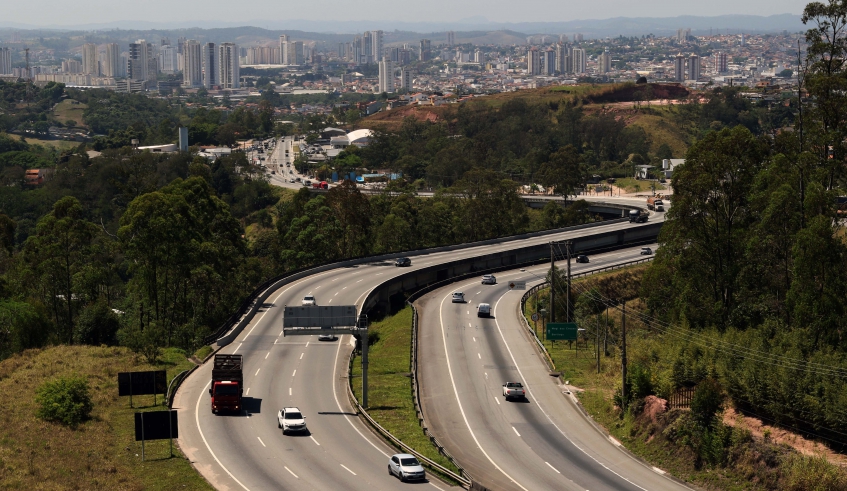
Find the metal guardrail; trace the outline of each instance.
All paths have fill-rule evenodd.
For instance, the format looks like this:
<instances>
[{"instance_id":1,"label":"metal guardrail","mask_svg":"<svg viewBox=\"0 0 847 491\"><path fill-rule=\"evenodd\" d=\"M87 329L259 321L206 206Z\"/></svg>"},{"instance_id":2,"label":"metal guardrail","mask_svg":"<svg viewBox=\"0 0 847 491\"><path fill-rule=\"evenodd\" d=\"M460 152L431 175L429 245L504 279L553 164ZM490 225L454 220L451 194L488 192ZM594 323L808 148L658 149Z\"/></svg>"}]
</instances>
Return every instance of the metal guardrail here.
<instances>
[{"instance_id":1,"label":"metal guardrail","mask_svg":"<svg viewBox=\"0 0 847 491\"><path fill-rule=\"evenodd\" d=\"M522 326L528 331L535 341L540 350L544 353L550 368L555 369L555 364L547 349L527 321L524 314L526 301L536 292L548 286L550 282L544 281L526 291L522 296L519 305L520 312L518 317L520 318ZM626 262L582 272L576 274L572 274L571 278L585 277L604 272L623 268L637 264L648 262L652 260L654 256L646 257Z\"/></svg>"},{"instance_id":2,"label":"metal guardrail","mask_svg":"<svg viewBox=\"0 0 847 491\"><path fill-rule=\"evenodd\" d=\"M190 369L185 370L176 375L170 382L168 386L166 398L167 407L172 408L173 404L173 400L177 391L181 384L185 379L189 375L200 366L196 365Z\"/></svg>"},{"instance_id":3,"label":"metal guardrail","mask_svg":"<svg viewBox=\"0 0 847 491\"><path fill-rule=\"evenodd\" d=\"M414 456L425 465L435 470L439 473L452 479L459 483L465 487L471 487L471 480L459 475L425 456L396 437L389 431L376 422L360 404L352 390L352 368L355 351L356 350L352 350L348 363L348 372L347 395L352 405L368 424L384 438L390 441L397 447ZM445 454L451 461L455 463L451 457ZM443 447L438 447L440 451L443 451ZM457 465L462 473L462 468Z\"/></svg>"}]
</instances>

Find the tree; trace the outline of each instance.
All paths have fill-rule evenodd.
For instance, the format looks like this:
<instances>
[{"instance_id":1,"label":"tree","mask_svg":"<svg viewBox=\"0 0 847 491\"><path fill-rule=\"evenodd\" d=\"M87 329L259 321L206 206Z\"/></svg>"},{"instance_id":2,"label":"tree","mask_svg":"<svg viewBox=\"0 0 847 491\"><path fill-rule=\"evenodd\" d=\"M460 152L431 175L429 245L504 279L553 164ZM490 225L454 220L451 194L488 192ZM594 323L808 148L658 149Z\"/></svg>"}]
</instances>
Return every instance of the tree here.
<instances>
[{"instance_id":1,"label":"tree","mask_svg":"<svg viewBox=\"0 0 847 491\"><path fill-rule=\"evenodd\" d=\"M75 428L89 418L94 406L89 392L89 385L87 379L77 376L66 376L44 382L36 391L36 401L39 405L37 416L43 420L57 422Z\"/></svg>"},{"instance_id":2,"label":"tree","mask_svg":"<svg viewBox=\"0 0 847 491\"><path fill-rule=\"evenodd\" d=\"M705 428L710 428L714 423L717 415L723 406L724 396L718 383L713 378L707 378L698 384L693 394L690 407L692 416L696 422Z\"/></svg>"},{"instance_id":3,"label":"tree","mask_svg":"<svg viewBox=\"0 0 847 491\"><path fill-rule=\"evenodd\" d=\"M545 187L553 188L557 194L568 196L572 194L575 188L580 187L584 184L585 176L585 171L579 155L573 146L568 145L559 149L551 155L548 161L539 169L540 181Z\"/></svg>"}]
</instances>

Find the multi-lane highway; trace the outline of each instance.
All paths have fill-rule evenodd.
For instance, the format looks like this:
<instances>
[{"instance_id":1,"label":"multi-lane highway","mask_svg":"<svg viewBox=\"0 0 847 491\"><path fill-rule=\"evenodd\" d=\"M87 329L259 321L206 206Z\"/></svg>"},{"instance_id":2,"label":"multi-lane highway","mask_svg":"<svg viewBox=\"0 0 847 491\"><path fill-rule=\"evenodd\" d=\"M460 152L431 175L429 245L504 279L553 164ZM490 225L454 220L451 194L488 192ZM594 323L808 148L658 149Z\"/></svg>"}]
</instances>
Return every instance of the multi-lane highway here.
<instances>
[{"instance_id":1,"label":"multi-lane highway","mask_svg":"<svg viewBox=\"0 0 847 491\"><path fill-rule=\"evenodd\" d=\"M518 318L522 291L509 290L508 282L525 279L528 287L543 281L547 269L540 267L499 273L497 285L482 285L479 278L459 282L429 293L416 301L419 317L419 358L425 361L419 368L422 405L430 430L475 479L492 490L680 490L686 488L664 476L662 471L642 464L621 451L615 443L595 429L577 408L566 387L550 376L541 352ZM591 264L572 264L574 273L640 258L639 247L591 256ZM503 399L501 385L508 381L522 382L527 389L527 401L508 402ZM481 303L491 304L492 318L478 318L476 308ZM454 291L463 291L468 303L451 303Z\"/></svg>"},{"instance_id":2,"label":"multi-lane highway","mask_svg":"<svg viewBox=\"0 0 847 491\"><path fill-rule=\"evenodd\" d=\"M491 245L413 256L411 268L396 268L389 262L378 262L334 269L300 279L273 292L261 311L231 344L222 348L221 353L244 354L245 412L239 416L214 416L210 411L208 389L211 369L210 364L203 365L189 377L177 393L174 406L178 409L181 423L179 444L196 468L216 487L223 490L300 489L351 489L355 490L396 489L403 485L387 473L388 456L396 452L380 440L355 416L346 396L347 362L351 348L348 335L335 342L320 342L314 337L282 337L281 306L296 304L307 294L315 295L319 305L361 305L368 292L392 276L434 264L589 234L628 229L640 224L615 223L516 241L505 240ZM585 489L626 489L627 481L607 472L590 480L585 477L603 469L579 464L567 465L568 454L562 453L546 461L564 475L578 483L599 484ZM539 408L557 412L555 405L543 401L530 405L534 419L505 418L516 424L513 435L490 434L487 438L521 438L517 434L538 435L539 440L558 449L538 430L544 423ZM304 412L311 436L283 436L276 426L276 411L283 406L297 406ZM525 345L514 354L516 361L492 360L491 365L523 366L525 356L537 356ZM622 453L607 461L612 470L621 469L621 475L632 470L623 461L630 458ZM545 484L560 482L543 480L535 472L526 489L552 489ZM427 485L445 489L447 485L433 480ZM589 427L587 421L573 420L569 424ZM467 433L460 414L452 415ZM495 303L495 316L501 316L502 306ZM662 219L662 214L654 214L651 223ZM527 474L514 471L516 481ZM486 441L481 448L489 448L495 443ZM521 344L509 344L516 351ZM527 378L532 387L537 383Z\"/></svg>"}]
</instances>

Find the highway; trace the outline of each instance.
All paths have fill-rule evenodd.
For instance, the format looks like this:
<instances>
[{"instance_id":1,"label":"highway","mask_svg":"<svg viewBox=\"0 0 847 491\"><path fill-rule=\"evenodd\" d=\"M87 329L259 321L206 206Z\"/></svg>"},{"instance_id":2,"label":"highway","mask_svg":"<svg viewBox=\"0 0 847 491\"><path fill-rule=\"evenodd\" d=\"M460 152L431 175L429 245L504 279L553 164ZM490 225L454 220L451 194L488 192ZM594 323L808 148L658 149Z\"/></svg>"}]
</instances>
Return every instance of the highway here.
<instances>
[{"instance_id":1,"label":"highway","mask_svg":"<svg viewBox=\"0 0 847 491\"><path fill-rule=\"evenodd\" d=\"M180 413L180 447L197 469L219 490L304 489L348 489L355 490L398 489L405 485L387 474L388 456L396 452L377 437L355 416L346 396L347 362L351 348L350 337L345 335L337 342L320 342L314 337L282 337L281 307L287 304L298 305L305 294L315 295L319 305L361 305L368 292L390 277L433 264L588 234L636 227L640 224L615 223L515 241L504 240L491 245L412 256L412 268L397 268L387 261L333 269L287 284L271 295L268 301L232 344L222 348L221 353L238 353L244 355L245 411L241 416L216 416L211 413L208 391L211 363L201 366L183 383L175 397L174 406ZM276 426L276 411L283 406L297 406L304 412L311 436L283 436ZM447 489L448 485L432 479L426 486ZM649 223L663 219L663 214L654 214ZM558 462L564 472L568 467Z\"/></svg>"},{"instance_id":2,"label":"highway","mask_svg":"<svg viewBox=\"0 0 847 491\"><path fill-rule=\"evenodd\" d=\"M497 285L482 285L479 278L455 283L428 293L416 301L419 317L419 358L427 361L419 367L422 406L430 430L475 480L493 490L682 490L687 488L665 477L658 471L631 458L592 426L577 408L566 387L550 376L541 352L518 318L522 291L509 290L508 281L525 280L528 288L543 281L549 265L499 273ZM639 247L591 256L589 264L571 263L575 273L640 258ZM522 382L527 389L528 401L504 401L501 386L508 381ZM492 318L477 318L476 308L482 302L492 306ZM467 303L450 303L454 291L464 292Z\"/></svg>"}]
</instances>

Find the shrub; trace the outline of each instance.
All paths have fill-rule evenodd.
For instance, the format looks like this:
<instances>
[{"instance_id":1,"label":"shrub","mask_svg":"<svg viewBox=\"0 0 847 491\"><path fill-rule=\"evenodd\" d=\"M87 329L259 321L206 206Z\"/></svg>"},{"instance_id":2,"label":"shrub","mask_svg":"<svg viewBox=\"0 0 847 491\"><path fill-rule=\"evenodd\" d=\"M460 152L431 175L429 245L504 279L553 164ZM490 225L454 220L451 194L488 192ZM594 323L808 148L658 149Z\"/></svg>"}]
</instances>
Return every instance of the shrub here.
<instances>
[{"instance_id":1,"label":"shrub","mask_svg":"<svg viewBox=\"0 0 847 491\"><path fill-rule=\"evenodd\" d=\"M74 428L89 418L93 408L87 379L76 376L69 376L47 381L37 390L36 401L40 406L37 412L37 416L42 419L60 423Z\"/></svg>"},{"instance_id":2,"label":"shrub","mask_svg":"<svg viewBox=\"0 0 847 491\"><path fill-rule=\"evenodd\" d=\"M698 384L692 397L691 406L691 412L693 417L697 423L704 427L710 427L713 423L718 412L723 408L724 396L718 383L714 379L708 378Z\"/></svg>"}]
</instances>

